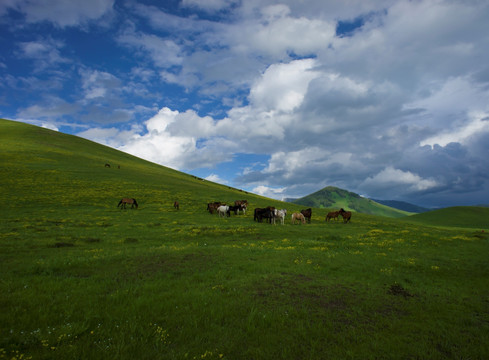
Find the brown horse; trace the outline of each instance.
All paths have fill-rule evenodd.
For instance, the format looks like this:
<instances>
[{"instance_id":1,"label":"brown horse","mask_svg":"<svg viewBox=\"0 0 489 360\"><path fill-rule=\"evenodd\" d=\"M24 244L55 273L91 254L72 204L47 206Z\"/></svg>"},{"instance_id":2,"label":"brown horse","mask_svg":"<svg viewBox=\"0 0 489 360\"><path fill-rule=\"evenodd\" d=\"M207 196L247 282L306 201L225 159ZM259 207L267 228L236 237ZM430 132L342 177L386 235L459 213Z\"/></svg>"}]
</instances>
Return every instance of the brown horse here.
<instances>
[{"instance_id":1,"label":"brown horse","mask_svg":"<svg viewBox=\"0 0 489 360\"><path fill-rule=\"evenodd\" d=\"M217 213L217 208L222 205L226 205L224 203L218 202L214 202L212 203L208 203L207 208L208 212L209 210L210 214L212 214L216 211Z\"/></svg>"},{"instance_id":2,"label":"brown horse","mask_svg":"<svg viewBox=\"0 0 489 360\"><path fill-rule=\"evenodd\" d=\"M298 222L299 220L299 224L305 224L306 222L304 215L301 213L293 213L291 217L292 220L292 224L295 224L297 220Z\"/></svg>"},{"instance_id":3,"label":"brown horse","mask_svg":"<svg viewBox=\"0 0 489 360\"><path fill-rule=\"evenodd\" d=\"M343 218L343 222L346 223L348 223L351 219L351 215L352 215L351 211L345 211L342 207L339 212L339 216L340 214Z\"/></svg>"},{"instance_id":4,"label":"brown horse","mask_svg":"<svg viewBox=\"0 0 489 360\"><path fill-rule=\"evenodd\" d=\"M131 204L131 209L135 207L136 209L138 208L138 204L136 200L137 199L131 198L122 198L118 204L117 207L121 206L121 209L126 209L126 204Z\"/></svg>"},{"instance_id":5,"label":"brown horse","mask_svg":"<svg viewBox=\"0 0 489 360\"><path fill-rule=\"evenodd\" d=\"M106 163L105 166L106 168L110 168L111 167L109 163Z\"/></svg>"},{"instance_id":6,"label":"brown horse","mask_svg":"<svg viewBox=\"0 0 489 360\"><path fill-rule=\"evenodd\" d=\"M302 213L300 214L303 214L305 218L308 223L311 223L312 209L310 208L307 209L299 211Z\"/></svg>"},{"instance_id":7,"label":"brown horse","mask_svg":"<svg viewBox=\"0 0 489 360\"><path fill-rule=\"evenodd\" d=\"M173 206L175 206L173 207L177 210L179 210L179 202L177 201L175 201Z\"/></svg>"},{"instance_id":8,"label":"brown horse","mask_svg":"<svg viewBox=\"0 0 489 360\"><path fill-rule=\"evenodd\" d=\"M331 220L329 219L334 219L336 222L338 219L338 217L340 212L339 211L335 211L333 212L329 212L326 217L325 221L327 222Z\"/></svg>"}]
</instances>

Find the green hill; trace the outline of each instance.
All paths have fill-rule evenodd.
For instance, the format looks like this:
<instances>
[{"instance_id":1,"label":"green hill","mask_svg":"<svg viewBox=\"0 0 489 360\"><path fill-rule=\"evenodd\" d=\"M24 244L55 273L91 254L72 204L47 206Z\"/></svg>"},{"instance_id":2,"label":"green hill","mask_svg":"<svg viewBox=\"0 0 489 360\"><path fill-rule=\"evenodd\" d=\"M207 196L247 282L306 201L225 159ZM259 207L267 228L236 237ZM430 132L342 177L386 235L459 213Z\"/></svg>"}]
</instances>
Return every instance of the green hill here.
<instances>
[{"instance_id":1,"label":"green hill","mask_svg":"<svg viewBox=\"0 0 489 360\"><path fill-rule=\"evenodd\" d=\"M292 201L292 203L299 204L306 206L321 208L331 208L336 209L343 208L346 210L351 210L362 213L367 214L399 218L412 214L405 211L400 210L384 205L378 203L370 199L364 198L355 193L344 190L336 187L329 186L314 193Z\"/></svg>"},{"instance_id":2,"label":"green hill","mask_svg":"<svg viewBox=\"0 0 489 360\"><path fill-rule=\"evenodd\" d=\"M4 200L12 207L27 208L56 204L61 206L94 207L115 206L121 197L136 198L142 207L149 204L172 205L174 200L179 200L184 208L195 207L204 208L208 202L217 201L231 202L238 199L252 199L255 204L270 204L269 199L195 177L136 157L82 138L14 121L0 120L0 181L7 191L3 191Z\"/></svg>"},{"instance_id":3,"label":"green hill","mask_svg":"<svg viewBox=\"0 0 489 360\"><path fill-rule=\"evenodd\" d=\"M489 223L489 208L484 207L464 206L459 206L455 207L450 207L414 215L401 220L431 226L451 227L474 228L480 228L484 229L488 227Z\"/></svg>"},{"instance_id":4,"label":"green hill","mask_svg":"<svg viewBox=\"0 0 489 360\"><path fill-rule=\"evenodd\" d=\"M489 315L487 311L489 269L487 265L488 233L471 229L488 217L482 209L464 209L441 216L409 217L420 224L356 212L350 223L325 222L326 208L315 207L310 224L291 225L290 215L284 226L253 222L253 212L224 218L206 212L207 202L247 199L251 207L271 205L285 207L292 213L304 205L279 202L184 174L84 139L17 122L0 120L0 188L2 192L0 231L0 300L4 311L0 311L0 359L260 359L429 358L489 358ZM328 206L359 207L362 200L358 195L334 189ZM140 208L123 210L116 207L121 197L137 198ZM457 225L466 225L472 228L444 227L448 218ZM173 208L174 200L180 201L180 211ZM406 339L416 339L414 348ZM438 221L444 226L431 226Z\"/></svg>"}]
</instances>

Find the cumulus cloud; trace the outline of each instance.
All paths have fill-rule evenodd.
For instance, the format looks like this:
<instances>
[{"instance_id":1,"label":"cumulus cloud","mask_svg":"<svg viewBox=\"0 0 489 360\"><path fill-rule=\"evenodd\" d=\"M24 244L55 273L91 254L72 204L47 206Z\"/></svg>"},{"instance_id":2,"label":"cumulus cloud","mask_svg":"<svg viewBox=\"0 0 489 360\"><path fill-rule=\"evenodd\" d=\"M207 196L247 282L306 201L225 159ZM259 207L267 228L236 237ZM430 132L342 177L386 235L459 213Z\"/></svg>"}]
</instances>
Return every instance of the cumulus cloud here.
<instances>
[{"instance_id":1,"label":"cumulus cloud","mask_svg":"<svg viewBox=\"0 0 489 360\"><path fill-rule=\"evenodd\" d=\"M228 181L223 179L218 176L220 175L214 174L213 173L211 174L204 179L206 180L220 184L228 184Z\"/></svg>"},{"instance_id":2,"label":"cumulus cloud","mask_svg":"<svg viewBox=\"0 0 489 360\"><path fill-rule=\"evenodd\" d=\"M405 187L409 192L424 191L440 185L435 180L431 179L422 179L420 176L409 171L404 171L388 166L380 172L372 177L367 178L361 186L366 189L371 188L376 189L383 189L387 188L392 190L395 187Z\"/></svg>"}]
</instances>

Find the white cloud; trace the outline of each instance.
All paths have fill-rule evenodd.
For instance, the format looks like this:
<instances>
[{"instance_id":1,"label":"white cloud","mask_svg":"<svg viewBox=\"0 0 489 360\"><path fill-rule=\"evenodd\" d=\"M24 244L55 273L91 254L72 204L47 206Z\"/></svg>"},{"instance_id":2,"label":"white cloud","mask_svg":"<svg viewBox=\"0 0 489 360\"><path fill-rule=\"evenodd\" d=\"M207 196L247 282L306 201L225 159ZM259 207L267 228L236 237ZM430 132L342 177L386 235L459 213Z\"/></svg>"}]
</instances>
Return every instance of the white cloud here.
<instances>
[{"instance_id":1,"label":"white cloud","mask_svg":"<svg viewBox=\"0 0 489 360\"><path fill-rule=\"evenodd\" d=\"M420 145L423 146L428 145L433 146L437 144L441 146L445 146L450 143L458 143L467 144L474 135L479 135L485 133L489 133L489 113L474 112L474 113L467 115L468 121L463 123L460 127L451 129L449 132L442 132L436 135L421 141Z\"/></svg>"},{"instance_id":2,"label":"white cloud","mask_svg":"<svg viewBox=\"0 0 489 360\"><path fill-rule=\"evenodd\" d=\"M26 0L9 0L4 6L4 8L12 8L21 12L25 15L27 23L33 23L45 21L49 21L61 27L78 25L89 20L98 19L111 10L115 0L72 0L68 1L62 0L38 0L34 1Z\"/></svg>"},{"instance_id":3,"label":"white cloud","mask_svg":"<svg viewBox=\"0 0 489 360\"><path fill-rule=\"evenodd\" d=\"M233 1L227 0L208 0L204 1L198 0L182 0L181 6L185 7L196 8L209 12L213 12L225 9L237 3L237 0Z\"/></svg>"},{"instance_id":4,"label":"white cloud","mask_svg":"<svg viewBox=\"0 0 489 360\"><path fill-rule=\"evenodd\" d=\"M22 42L17 43L20 50L17 53L20 57L34 60L36 64L36 72L42 71L48 68L52 68L61 64L70 62L72 61L61 55L61 49L66 46L63 42L55 40L51 38L47 38L34 41Z\"/></svg>"},{"instance_id":5,"label":"white cloud","mask_svg":"<svg viewBox=\"0 0 489 360\"><path fill-rule=\"evenodd\" d=\"M265 72L262 77L257 80L250 90L250 101L254 107L261 108L266 111L282 111L289 112L301 105L308 86L310 81L319 75L313 69L315 63L314 59L296 60L286 64L275 64L270 66Z\"/></svg>"},{"instance_id":6,"label":"white cloud","mask_svg":"<svg viewBox=\"0 0 489 360\"><path fill-rule=\"evenodd\" d=\"M220 184L226 184L230 183L228 181L221 178L220 177L220 176L215 174L211 174L204 179L206 180Z\"/></svg>"},{"instance_id":7,"label":"white cloud","mask_svg":"<svg viewBox=\"0 0 489 360\"><path fill-rule=\"evenodd\" d=\"M167 39L151 34L147 34L136 32L129 27L122 35L118 37L118 41L122 44L142 52L144 57L148 54L155 65L162 68L167 68L176 65L180 65L182 62L182 50L180 46L171 39Z\"/></svg>"},{"instance_id":8,"label":"white cloud","mask_svg":"<svg viewBox=\"0 0 489 360\"><path fill-rule=\"evenodd\" d=\"M259 186L253 188L252 191L253 193L267 197L281 200L286 197L284 193L286 189L285 187L279 188L275 188L263 185L259 185Z\"/></svg>"},{"instance_id":9,"label":"white cloud","mask_svg":"<svg viewBox=\"0 0 489 360\"><path fill-rule=\"evenodd\" d=\"M89 100L106 97L110 92L119 91L121 87L121 82L118 78L111 74L107 72L100 71L94 70L84 69L80 71L82 86L85 92L85 99Z\"/></svg>"},{"instance_id":10,"label":"white cloud","mask_svg":"<svg viewBox=\"0 0 489 360\"><path fill-rule=\"evenodd\" d=\"M420 176L409 171L403 171L389 166L384 169L372 177L367 178L362 185L365 188L379 189L383 188L387 188L391 189L397 187L404 187L403 191L408 191L412 192L419 191L424 191L441 185L433 179L422 179ZM389 190L390 193L393 190Z\"/></svg>"}]
</instances>

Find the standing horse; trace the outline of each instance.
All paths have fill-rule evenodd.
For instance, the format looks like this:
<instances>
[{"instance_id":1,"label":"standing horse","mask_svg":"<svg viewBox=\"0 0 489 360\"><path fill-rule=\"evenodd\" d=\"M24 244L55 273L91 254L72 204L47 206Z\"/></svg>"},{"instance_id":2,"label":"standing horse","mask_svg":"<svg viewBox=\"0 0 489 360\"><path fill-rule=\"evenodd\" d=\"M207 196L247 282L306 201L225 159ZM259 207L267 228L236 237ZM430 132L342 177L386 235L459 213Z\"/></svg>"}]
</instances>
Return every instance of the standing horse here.
<instances>
[{"instance_id":1,"label":"standing horse","mask_svg":"<svg viewBox=\"0 0 489 360\"><path fill-rule=\"evenodd\" d=\"M225 205L220 202L214 202L212 203L208 203L207 208L207 210L211 213L209 214L213 214L214 211L217 211L217 208L222 205Z\"/></svg>"},{"instance_id":2,"label":"standing horse","mask_svg":"<svg viewBox=\"0 0 489 360\"><path fill-rule=\"evenodd\" d=\"M108 168L110 168L111 167L109 163L105 163L105 167Z\"/></svg>"},{"instance_id":3,"label":"standing horse","mask_svg":"<svg viewBox=\"0 0 489 360\"><path fill-rule=\"evenodd\" d=\"M177 210L179 210L179 202L177 201L175 201L173 206L175 206L173 207Z\"/></svg>"},{"instance_id":4,"label":"standing horse","mask_svg":"<svg viewBox=\"0 0 489 360\"><path fill-rule=\"evenodd\" d=\"M282 225L284 225L284 221L287 214L287 210L285 209L283 209L279 210L275 209L274 215L274 225L275 223L275 219L278 218L281 222Z\"/></svg>"},{"instance_id":5,"label":"standing horse","mask_svg":"<svg viewBox=\"0 0 489 360\"><path fill-rule=\"evenodd\" d=\"M312 209L310 208L307 209L299 211L304 215L304 216L308 223L311 223Z\"/></svg>"},{"instance_id":6,"label":"standing horse","mask_svg":"<svg viewBox=\"0 0 489 360\"><path fill-rule=\"evenodd\" d=\"M340 212L339 211L335 211L333 212L329 212L326 217L325 221L328 222L331 220L329 219L334 219L336 222L338 219L338 217Z\"/></svg>"},{"instance_id":7,"label":"standing horse","mask_svg":"<svg viewBox=\"0 0 489 360\"><path fill-rule=\"evenodd\" d=\"M304 215L301 213L293 213L291 218L292 220L292 224L295 224L297 220L298 222L299 220L299 224L305 224L306 222Z\"/></svg>"},{"instance_id":8,"label":"standing horse","mask_svg":"<svg viewBox=\"0 0 489 360\"><path fill-rule=\"evenodd\" d=\"M121 209L126 209L126 204L131 204L131 209L135 207L136 209L138 208L138 204L136 200L137 199L131 198L124 198L122 199L121 199L117 206L117 207L121 206Z\"/></svg>"},{"instance_id":9,"label":"standing horse","mask_svg":"<svg viewBox=\"0 0 489 360\"><path fill-rule=\"evenodd\" d=\"M219 215L219 217L230 217L230 207L225 205L222 205L217 208L217 211Z\"/></svg>"},{"instance_id":10,"label":"standing horse","mask_svg":"<svg viewBox=\"0 0 489 360\"><path fill-rule=\"evenodd\" d=\"M352 215L351 211L345 211L342 207L339 212L339 216L340 214L343 218L343 222L346 223L348 223L351 219L351 215Z\"/></svg>"},{"instance_id":11,"label":"standing horse","mask_svg":"<svg viewBox=\"0 0 489 360\"><path fill-rule=\"evenodd\" d=\"M275 208L270 206L266 208L255 208L254 213L254 220L260 222L262 222L263 218L266 218L270 225L273 221L275 212Z\"/></svg>"}]
</instances>

